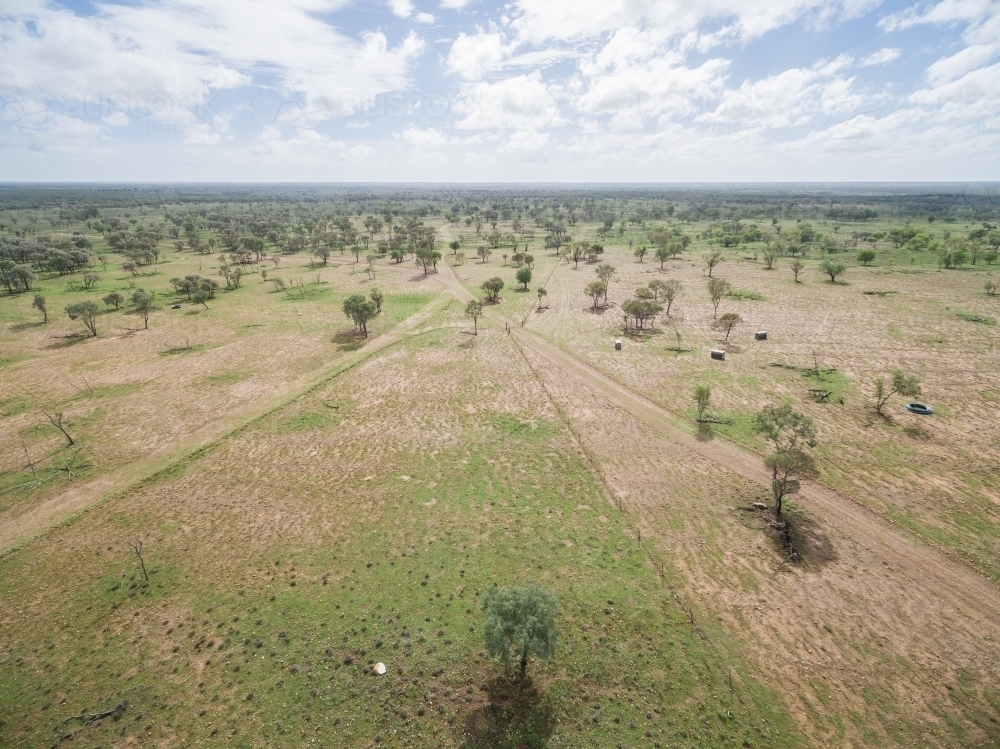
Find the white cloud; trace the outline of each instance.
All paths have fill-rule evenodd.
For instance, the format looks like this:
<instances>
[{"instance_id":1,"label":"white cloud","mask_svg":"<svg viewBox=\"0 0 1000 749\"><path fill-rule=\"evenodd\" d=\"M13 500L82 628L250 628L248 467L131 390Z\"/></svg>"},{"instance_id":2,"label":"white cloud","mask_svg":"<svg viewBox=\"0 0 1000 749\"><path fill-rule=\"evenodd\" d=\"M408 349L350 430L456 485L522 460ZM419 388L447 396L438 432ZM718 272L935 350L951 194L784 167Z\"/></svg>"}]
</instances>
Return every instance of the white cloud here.
<instances>
[{"instance_id":1,"label":"white cloud","mask_svg":"<svg viewBox=\"0 0 1000 749\"><path fill-rule=\"evenodd\" d=\"M897 48L884 48L866 57L860 64L865 67L886 64L894 61L900 57L903 52Z\"/></svg>"},{"instance_id":2,"label":"white cloud","mask_svg":"<svg viewBox=\"0 0 1000 749\"><path fill-rule=\"evenodd\" d=\"M117 111L101 117L101 120L104 124L110 127L123 127L130 124L130 118L123 112Z\"/></svg>"},{"instance_id":3,"label":"white cloud","mask_svg":"<svg viewBox=\"0 0 1000 749\"><path fill-rule=\"evenodd\" d=\"M415 8L411 0L388 0L388 4L394 15L403 18L407 18L413 14Z\"/></svg>"},{"instance_id":4,"label":"white cloud","mask_svg":"<svg viewBox=\"0 0 1000 749\"><path fill-rule=\"evenodd\" d=\"M403 132L401 138L407 143L420 147L438 147L447 144L447 138L439 131L433 128L420 129L410 123Z\"/></svg>"},{"instance_id":5,"label":"white cloud","mask_svg":"<svg viewBox=\"0 0 1000 749\"><path fill-rule=\"evenodd\" d=\"M972 45L951 56L940 59L928 67L927 76L932 85L940 85L957 79L970 72L975 70L988 63L1000 52L1000 42L990 44L978 44Z\"/></svg>"},{"instance_id":6,"label":"white cloud","mask_svg":"<svg viewBox=\"0 0 1000 749\"><path fill-rule=\"evenodd\" d=\"M462 116L455 125L460 129L486 133L513 130L517 131L534 130L563 124L558 98L562 92L556 87L545 85L538 73L510 78L494 83L467 84L455 104L455 110Z\"/></svg>"},{"instance_id":7,"label":"white cloud","mask_svg":"<svg viewBox=\"0 0 1000 749\"><path fill-rule=\"evenodd\" d=\"M464 8L470 4L471 0L441 0L440 7L452 10L459 10Z\"/></svg>"},{"instance_id":8,"label":"white cloud","mask_svg":"<svg viewBox=\"0 0 1000 749\"><path fill-rule=\"evenodd\" d=\"M362 33L359 38L349 37L316 16L343 8L348 0L287 0L278 7L266 0L153 0L139 5L99 4L97 14L85 17L40 0L17 5L7 18L0 42L0 76L19 81L30 76L50 100L111 101L130 114L153 113L159 120L185 120L210 116L198 111L212 91L249 85L255 76L269 75L279 89L288 91L297 86L313 107L336 114L344 98L358 92L371 94L404 86L414 61L423 49L422 41L412 34L392 49L381 32Z\"/></svg>"},{"instance_id":9,"label":"white cloud","mask_svg":"<svg viewBox=\"0 0 1000 749\"><path fill-rule=\"evenodd\" d=\"M435 21L435 16L429 13L424 12L416 13L415 19L417 22L427 24L433 24Z\"/></svg>"},{"instance_id":10,"label":"white cloud","mask_svg":"<svg viewBox=\"0 0 1000 749\"><path fill-rule=\"evenodd\" d=\"M473 35L460 33L450 49L446 63L447 71L469 80L479 80L487 73L499 68L506 53L501 35L495 32L491 33L480 31Z\"/></svg>"},{"instance_id":11,"label":"white cloud","mask_svg":"<svg viewBox=\"0 0 1000 749\"><path fill-rule=\"evenodd\" d=\"M686 0L516 0L511 25L524 40L539 42L547 40L569 40L600 37L611 30L633 25L654 29L669 35L677 35L692 31L707 22L723 23L724 32L717 35L716 42L731 39L744 41L760 37L767 32L801 18L807 18L815 24L825 24L837 19L856 17L877 4L877 0L773 0L764 4L758 0L710 0L706 2L692 2Z\"/></svg>"}]
</instances>

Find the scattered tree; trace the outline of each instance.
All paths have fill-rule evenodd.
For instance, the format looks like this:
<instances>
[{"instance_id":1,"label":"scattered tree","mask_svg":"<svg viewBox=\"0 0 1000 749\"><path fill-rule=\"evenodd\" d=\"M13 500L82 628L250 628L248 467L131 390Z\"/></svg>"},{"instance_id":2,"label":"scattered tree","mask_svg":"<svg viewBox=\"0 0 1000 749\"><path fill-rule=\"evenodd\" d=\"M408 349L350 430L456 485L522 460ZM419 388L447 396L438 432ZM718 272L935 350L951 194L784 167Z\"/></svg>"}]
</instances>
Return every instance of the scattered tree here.
<instances>
[{"instance_id":1,"label":"scattered tree","mask_svg":"<svg viewBox=\"0 0 1000 749\"><path fill-rule=\"evenodd\" d=\"M489 248L485 246L477 247L477 255L481 258L481 262L484 263L488 262L488 260L492 252Z\"/></svg>"},{"instance_id":2,"label":"scattered tree","mask_svg":"<svg viewBox=\"0 0 1000 749\"><path fill-rule=\"evenodd\" d=\"M984 286L986 293L991 296L995 296L997 292L1000 287L1000 280L991 278L986 281ZM36 294L36 301L38 297Z\"/></svg>"},{"instance_id":3,"label":"scattered tree","mask_svg":"<svg viewBox=\"0 0 1000 749\"><path fill-rule=\"evenodd\" d=\"M753 422L754 431L763 436L774 446L774 452L765 458L764 465L771 473L775 516L781 516L783 498L797 492L800 487L800 479L816 477L816 468L813 459L803 448L815 444L815 427L811 419L793 410L788 404L781 406L768 405L755 416Z\"/></svg>"},{"instance_id":4,"label":"scattered tree","mask_svg":"<svg viewBox=\"0 0 1000 749\"><path fill-rule=\"evenodd\" d=\"M377 314L376 308L375 304L359 294L349 296L343 303L342 308L345 315L354 322L356 330L360 330L367 339L367 322Z\"/></svg>"},{"instance_id":5,"label":"scattered tree","mask_svg":"<svg viewBox=\"0 0 1000 749\"><path fill-rule=\"evenodd\" d=\"M478 320L482 315L483 311L483 307L482 303L476 300L470 300L465 307L465 315L474 320L474 334L478 336Z\"/></svg>"},{"instance_id":6,"label":"scattered tree","mask_svg":"<svg viewBox=\"0 0 1000 749\"><path fill-rule=\"evenodd\" d=\"M607 300L607 290L610 286L611 282L617 277L615 266L605 263L598 266L595 270L598 277L605 285L605 300Z\"/></svg>"},{"instance_id":7,"label":"scattered tree","mask_svg":"<svg viewBox=\"0 0 1000 749\"><path fill-rule=\"evenodd\" d=\"M648 251L648 247L641 245L634 250L634 256L642 263L644 258Z\"/></svg>"},{"instance_id":8,"label":"scattered tree","mask_svg":"<svg viewBox=\"0 0 1000 749\"><path fill-rule=\"evenodd\" d=\"M204 290L200 289L193 293L191 297L191 301L196 304L202 304L206 310L208 308L207 301L210 297L208 292Z\"/></svg>"},{"instance_id":9,"label":"scattered tree","mask_svg":"<svg viewBox=\"0 0 1000 749\"><path fill-rule=\"evenodd\" d=\"M880 376L875 379L874 395L876 403L875 407L877 415L882 415L883 408L889 399L894 395L899 394L905 397L915 398L922 394L918 379L912 375L908 377L901 371L897 369L893 373L891 381L887 383L885 379Z\"/></svg>"},{"instance_id":10,"label":"scattered tree","mask_svg":"<svg viewBox=\"0 0 1000 749\"><path fill-rule=\"evenodd\" d=\"M753 428L756 433L760 434L774 446L775 450L789 450L798 448L802 442L811 446L815 438L815 426L811 419L797 412L788 404L780 406L768 405L755 415L753 421Z\"/></svg>"},{"instance_id":11,"label":"scattered tree","mask_svg":"<svg viewBox=\"0 0 1000 749\"><path fill-rule=\"evenodd\" d=\"M605 283L599 280L598 281L594 281L587 285L584 291L587 295L591 297L593 301L593 309L597 309L600 301L602 297L606 296L607 287Z\"/></svg>"},{"instance_id":12,"label":"scattered tree","mask_svg":"<svg viewBox=\"0 0 1000 749\"><path fill-rule=\"evenodd\" d=\"M558 613L558 604L555 595L531 582L525 585L502 588L493 585L483 594L482 605L485 617L485 642L487 654L499 658L506 667L513 661L519 662L520 680L524 680L530 656L548 659L554 654L557 634L555 621Z\"/></svg>"},{"instance_id":13,"label":"scattered tree","mask_svg":"<svg viewBox=\"0 0 1000 749\"><path fill-rule=\"evenodd\" d=\"M499 297L500 292L504 287L504 281L499 277L494 277L484 282L480 288L486 293L488 301L497 301Z\"/></svg>"},{"instance_id":14,"label":"scattered tree","mask_svg":"<svg viewBox=\"0 0 1000 749\"><path fill-rule=\"evenodd\" d=\"M716 326L721 330L725 330L726 334L725 341L728 341L731 332L742 319L737 313L731 312L725 314L717 320Z\"/></svg>"},{"instance_id":15,"label":"scattered tree","mask_svg":"<svg viewBox=\"0 0 1000 749\"><path fill-rule=\"evenodd\" d=\"M440 252L433 249L424 247L417 250L415 254L417 263L422 266L425 277L427 274L428 268L432 268L436 269L436 265L442 256Z\"/></svg>"},{"instance_id":16,"label":"scattered tree","mask_svg":"<svg viewBox=\"0 0 1000 749\"><path fill-rule=\"evenodd\" d=\"M532 270L526 266L519 268L516 272L516 280L521 284L523 289L527 289L528 284L531 280L532 276Z\"/></svg>"},{"instance_id":17,"label":"scattered tree","mask_svg":"<svg viewBox=\"0 0 1000 749\"><path fill-rule=\"evenodd\" d=\"M536 294L538 299L538 308L540 310L543 298L547 296L547 291L542 287L538 287Z\"/></svg>"},{"instance_id":18,"label":"scattered tree","mask_svg":"<svg viewBox=\"0 0 1000 749\"><path fill-rule=\"evenodd\" d=\"M805 267L803 263L799 260L794 260L790 267L793 273L795 283L800 283L799 276L801 272Z\"/></svg>"},{"instance_id":19,"label":"scattered tree","mask_svg":"<svg viewBox=\"0 0 1000 749\"><path fill-rule=\"evenodd\" d=\"M113 305L116 310L120 309L121 304L125 303L125 298L120 292L112 292L102 298L102 302L107 306L111 306Z\"/></svg>"},{"instance_id":20,"label":"scattered tree","mask_svg":"<svg viewBox=\"0 0 1000 749\"><path fill-rule=\"evenodd\" d=\"M818 474L815 462L811 455L800 449L778 450L766 457L764 463L766 468L771 471L775 515L780 517L784 498L799 492L801 479L814 479Z\"/></svg>"},{"instance_id":21,"label":"scattered tree","mask_svg":"<svg viewBox=\"0 0 1000 749\"><path fill-rule=\"evenodd\" d=\"M148 329L148 323L149 315L156 309L155 302L155 293L148 293L142 289L137 289L132 296L132 301L135 306L135 310L143 318L144 324L144 329Z\"/></svg>"},{"instance_id":22,"label":"scattered tree","mask_svg":"<svg viewBox=\"0 0 1000 749\"><path fill-rule=\"evenodd\" d=\"M857 260L862 266L867 266L876 260L876 253L872 250L863 250L857 254Z\"/></svg>"},{"instance_id":23,"label":"scattered tree","mask_svg":"<svg viewBox=\"0 0 1000 749\"><path fill-rule=\"evenodd\" d=\"M728 281L720 278L710 278L708 282L708 289L711 300L713 304L714 311L713 318L717 318L717 309L723 297L730 291L731 287Z\"/></svg>"},{"instance_id":24,"label":"scattered tree","mask_svg":"<svg viewBox=\"0 0 1000 749\"><path fill-rule=\"evenodd\" d=\"M722 262L722 253L717 251L709 255L706 259L706 266L707 264L709 278L711 279L714 268L715 267Z\"/></svg>"},{"instance_id":25,"label":"scattered tree","mask_svg":"<svg viewBox=\"0 0 1000 749\"><path fill-rule=\"evenodd\" d=\"M772 270L778 254L776 247L768 243L762 253L762 258L764 262L765 269Z\"/></svg>"},{"instance_id":26,"label":"scattered tree","mask_svg":"<svg viewBox=\"0 0 1000 749\"><path fill-rule=\"evenodd\" d=\"M375 304L376 314L380 314L382 305L384 300L384 293L376 287L369 290L369 299Z\"/></svg>"},{"instance_id":27,"label":"scattered tree","mask_svg":"<svg viewBox=\"0 0 1000 749\"><path fill-rule=\"evenodd\" d=\"M97 337L97 320L100 310L96 302L88 301L79 302L69 305L64 309L71 320L75 320L79 319L85 325L91 336Z\"/></svg>"},{"instance_id":28,"label":"scattered tree","mask_svg":"<svg viewBox=\"0 0 1000 749\"><path fill-rule=\"evenodd\" d=\"M830 276L830 283L836 283L836 278L845 272L846 268L845 264L829 259L825 259L820 263L819 267L821 271Z\"/></svg>"},{"instance_id":29,"label":"scattered tree","mask_svg":"<svg viewBox=\"0 0 1000 749\"><path fill-rule=\"evenodd\" d=\"M694 397L698 416L697 418L699 422L704 418L704 414L708 410L710 403L711 391L709 385L697 385L694 390Z\"/></svg>"},{"instance_id":30,"label":"scattered tree","mask_svg":"<svg viewBox=\"0 0 1000 749\"><path fill-rule=\"evenodd\" d=\"M666 259L670 258L670 252L667 246L658 246L655 251L654 255L656 259L660 261L660 267L662 271Z\"/></svg>"},{"instance_id":31,"label":"scattered tree","mask_svg":"<svg viewBox=\"0 0 1000 749\"><path fill-rule=\"evenodd\" d=\"M35 293L32 307L43 314L43 325L48 323L46 299L41 293Z\"/></svg>"},{"instance_id":32,"label":"scattered tree","mask_svg":"<svg viewBox=\"0 0 1000 749\"><path fill-rule=\"evenodd\" d=\"M669 317L672 304L680 294L682 287L679 281L675 279L670 279L664 282L659 292L663 300L666 304L665 313Z\"/></svg>"}]
</instances>

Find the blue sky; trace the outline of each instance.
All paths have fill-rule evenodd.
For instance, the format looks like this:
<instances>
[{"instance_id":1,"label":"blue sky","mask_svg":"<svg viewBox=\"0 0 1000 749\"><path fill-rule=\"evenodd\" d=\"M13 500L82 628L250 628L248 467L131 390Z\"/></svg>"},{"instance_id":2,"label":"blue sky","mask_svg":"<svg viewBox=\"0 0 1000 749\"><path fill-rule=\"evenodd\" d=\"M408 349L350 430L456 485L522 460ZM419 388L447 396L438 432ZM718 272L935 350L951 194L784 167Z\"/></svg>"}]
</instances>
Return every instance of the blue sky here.
<instances>
[{"instance_id":1,"label":"blue sky","mask_svg":"<svg viewBox=\"0 0 1000 749\"><path fill-rule=\"evenodd\" d=\"M942 0L914 4L853 0L518 0L505 3L470 0L355 2L341 0L146 0L142 2L4 0L0 14L0 181L653 181L996 180L1000 170L1000 1Z\"/></svg>"}]
</instances>

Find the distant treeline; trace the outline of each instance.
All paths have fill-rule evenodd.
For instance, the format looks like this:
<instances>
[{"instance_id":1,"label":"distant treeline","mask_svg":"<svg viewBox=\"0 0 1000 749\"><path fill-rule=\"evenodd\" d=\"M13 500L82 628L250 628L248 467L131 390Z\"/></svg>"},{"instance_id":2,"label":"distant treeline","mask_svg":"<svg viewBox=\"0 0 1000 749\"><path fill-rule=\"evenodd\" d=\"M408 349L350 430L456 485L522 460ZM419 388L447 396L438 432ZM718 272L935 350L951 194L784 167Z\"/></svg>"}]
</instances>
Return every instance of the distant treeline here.
<instances>
[{"instance_id":1,"label":"distant treeline","mask_svg":"<svg viewBox=\"0 0 1000 749\"><path fill-rule=\"evenodd\" d=\"M224 185L192 184L162 185L0 185L0 212L23 211L57 212L62 221L84 221L102 217L101 211L120 209L160 209L169 205L205 206L214 205L250 212L280 207L304 209L335 206L345 215L394 213L425 216L464 213L473 206L502 213L577 213L588 221L635 217L647 220L675 219L680 221L762 219L823 219L843 222L928 220L945 222L997 220L1000 216L1000 183L967 184L779 185L673 185L657 186L575 185L571 186L487 185Z\"/></svg>"}]
</instances>

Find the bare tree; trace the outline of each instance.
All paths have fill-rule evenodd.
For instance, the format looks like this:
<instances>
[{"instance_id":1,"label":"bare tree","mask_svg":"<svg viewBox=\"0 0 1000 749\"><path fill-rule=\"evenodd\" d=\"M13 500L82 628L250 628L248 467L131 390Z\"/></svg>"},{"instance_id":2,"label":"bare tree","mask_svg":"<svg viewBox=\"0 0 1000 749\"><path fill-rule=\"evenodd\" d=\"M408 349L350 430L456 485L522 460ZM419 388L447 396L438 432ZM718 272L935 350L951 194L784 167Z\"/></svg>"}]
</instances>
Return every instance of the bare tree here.
<instances>
[{"instance_id":1,"label":"bare tree","mask_svg":"<svg viewBox=\"0 0 1000 749\"><path fill-rule=\"evenodd\" d=\"M143 542L137 539L137 540L128 542L131 548L132 548L139 560L144 579L148 584L148 576L143 557Z\"/></svg>"},{"instance_id":2,"label":"bare tree","mask_svg":"<svg viewBox=\"0 0 1000 749\"><path fill-rule=\"evenodd\" d=\"M69 446L76 444L63 425L63 413L60 412L53 415L43 411L43 413L53 426L59 430L67 440Z\"/></svg>"}]
</instances>

